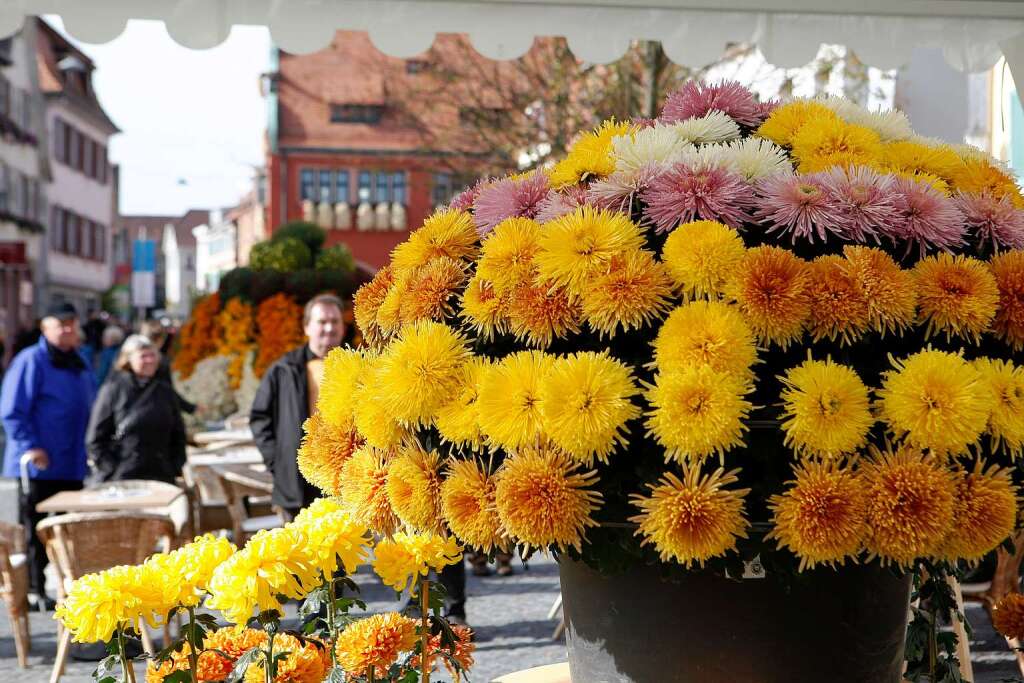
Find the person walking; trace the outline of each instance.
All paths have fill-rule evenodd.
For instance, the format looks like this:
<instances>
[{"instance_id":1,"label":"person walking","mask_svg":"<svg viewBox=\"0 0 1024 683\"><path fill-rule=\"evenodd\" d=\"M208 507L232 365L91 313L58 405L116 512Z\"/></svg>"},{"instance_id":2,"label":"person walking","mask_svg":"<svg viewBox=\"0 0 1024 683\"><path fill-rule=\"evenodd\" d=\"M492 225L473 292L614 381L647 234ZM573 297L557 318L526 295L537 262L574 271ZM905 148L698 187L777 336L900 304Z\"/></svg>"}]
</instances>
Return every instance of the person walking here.
<instances>
[{"instance_id":1,"label":"person walking","mask_svg":"<svg viewBox=\"0 0 1024 683\"><path fill-rule=\"evenodd\" d=\"M91 369L79 351L81 339L77 313L73 305L66 303L53 306L41 321L41 335L38 342L20 352L11 363L0 390L0 416L6 435L3 476L19 479L19 516L25 529L29 578L30 602L36 606L52 609L53 601L46 597L44 568L48 562L44 547L34 530L43 515L35 509L39 502L61 491L82 489L87 469L85 435L95 391L95 380ZM21 482L21 462L27 461L27 490Z\"/></svg>"},{"instance_id":2,"label":"person walking","mask_svg":"<svg viewBox=\"0 0 1024 683\"><path fill-rule=\"evenodd\" d=\"M141 335L130 335L123 344L111 375L101 388L91 413L86 439L90 467L95 481L115 481L129 479L146 479L174 483L186 462L185 427L179 408L177 395L169 384L157 376L161 355L152 341Z\"/></svg>"},{"instance_id":3,"label":"person walking","mask_svg":"<svg viewBox=\"0 0 1024 683\"><path fill-rule=\"evenodd\" d=\"M121 345L125 337L124 331L117 325L111 324L104 329L101 336L102 349L97 359L96 377L98 385L102 385L111 371L119 354Z\"/></svg>"},{"instance_id":4,"label":"person walking","mask_svg":"<svg viewBox=\"0 0 1024 683\"><path fill-rule=\"evenodd\" d=\"M343 301L332 294L321 294L314 297L305 305L303 323L307 344L286 354L272 365L263 376L250 410L250 427L266 467L273 477L272 505L284 521L290 521L319 495L317 490L303 478L298 469L297 452L303 435L302 425L314 410L323 373L324 358L330 350L340 345L345 333L343 318Z\"/></svg>"}]
</instances>

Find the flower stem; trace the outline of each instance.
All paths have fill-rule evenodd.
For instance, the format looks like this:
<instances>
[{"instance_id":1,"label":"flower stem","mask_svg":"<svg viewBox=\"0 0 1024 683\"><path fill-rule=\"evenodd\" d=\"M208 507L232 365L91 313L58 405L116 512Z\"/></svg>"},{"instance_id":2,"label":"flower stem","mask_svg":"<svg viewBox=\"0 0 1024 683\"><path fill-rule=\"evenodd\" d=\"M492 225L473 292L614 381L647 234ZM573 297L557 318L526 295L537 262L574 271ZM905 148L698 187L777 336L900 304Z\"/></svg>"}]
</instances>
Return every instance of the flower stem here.
<instances>
[{"instance_id":1,"label":"flower stem","mask_svg":"<svg viewBox=\"0 0 1024 683\"><path fill-rule=\"evenodd\" d=\"M276 676L273 651L273 643L275 634L272 630L269 634L268 647L265 652L266 662L265 670L266 678L266 683L273 683Z\"/></svg>"},{"instance_id":2,"label":"flower stem","mask_svg":"<svg viewBox=\"0 0 1024 683\"><path fill-rule=\"evenodd\" d=\"M190 670L190 678L193 683L198 683L198 651L194 640L196 624L195 619L195 607L188 607L189 623L189 628L187 640L189 645L189 653L188 658Z\"/></svg>"},{"instance_id":3,"label":"flower stem","mask_svg":"<svg viewBox=\"0 0 1024 683\"><path fill-rule=\"evenodd\" d=\"M367 679L368 683L375 683L375 665L371 665L367 671Z\"/></svg>"},{"instance_id":4,"label":"flower stem","mask_svg":"<svg viewBox=\"0 0 1024 683\"><path fill-rule=\"evenodd\" d=\"M123 627L119 626L116 631L119 653L123 671L125 676L125 680L129 683L135 683L136 679L133 666L126 653Z\"/></svg>"},{"instance_id":5,"label":"flower stem","mask_svg":"<svg viewBox=\"0 0 1024 683\"><path fill-rule=\"evenodd\" d=\"M335 615L335 604L336 600L335 589L335 580L333 575L328 578L328 588L329 602L327 610L327 617L329 641L332 667L337 667L336 651L335 646L337 637Z\"/></svg>"},{"instance_id":6,"label":"flower stem","mask_svg":"<svg viewBox=\"0 0 1024 683\"><path fill-rule=\"evenodd\" d=\"M430 658L428 653L430 634L429 609L429 580L425 577L421 583L420 595L421 603L421 618L422 622L421 629L421 683L429 683L430 679Z\"/></svg>"}]
</instances>

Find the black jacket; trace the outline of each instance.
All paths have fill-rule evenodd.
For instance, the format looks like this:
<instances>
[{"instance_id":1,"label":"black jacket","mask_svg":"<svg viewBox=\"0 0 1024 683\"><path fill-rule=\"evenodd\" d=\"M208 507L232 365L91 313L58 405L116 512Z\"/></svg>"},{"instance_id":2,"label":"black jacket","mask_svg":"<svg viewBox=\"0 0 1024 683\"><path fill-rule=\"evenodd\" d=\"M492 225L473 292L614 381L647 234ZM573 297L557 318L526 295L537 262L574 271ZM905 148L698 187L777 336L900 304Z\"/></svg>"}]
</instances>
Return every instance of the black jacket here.
<instances>
[{"instance_id":1,"label":"black jacket","mask_svg":"<svg viewBox=\"0 0 1024 683\"><path fill-rule=\"evenodd\" d=\"M150 380L151 387L138 381L129 371L113 371L102 386L93 406L86 435L87 450L94 478L100 481L111 481L129 479L150 479L172 483L181 472L186 459L184 423L178 406L177 396L170 384L155 377Z\"/></svg>"},{"instance_id":2,"label":"black jacket","mask_svg":"<svg viewBox=\"0 0 1024 683\"><path fill-rule=\"evenodd\" d=\"M250 428L267 469L273 474L272 504L292 509L306 506L317 497L317 490L304 479L298 470L297 453L301 440L303 422L309 417L307 373L306 364L314 356L307 345L286 354L269 368L261 381L250 410Z\"/></svg>"}]
</instances>

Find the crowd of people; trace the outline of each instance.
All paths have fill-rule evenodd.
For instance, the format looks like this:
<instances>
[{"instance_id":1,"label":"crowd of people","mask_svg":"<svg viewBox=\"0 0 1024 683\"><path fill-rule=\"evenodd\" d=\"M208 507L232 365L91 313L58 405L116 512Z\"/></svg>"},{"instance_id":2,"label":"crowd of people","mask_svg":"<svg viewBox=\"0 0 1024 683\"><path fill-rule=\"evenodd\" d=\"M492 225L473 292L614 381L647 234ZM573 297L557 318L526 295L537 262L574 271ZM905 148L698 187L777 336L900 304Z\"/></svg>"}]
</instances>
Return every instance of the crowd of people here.
<instances>
[{"instance_id":1,"label":"crowd of people","mask_svg":"<svg viewBox=\"0 0 1024 683\"><path fill-rule=\"evenodd\" d=\"M18 479L20 519L25 528L31 603L41 609L53 609L53 602L45 593L46 552L34 531L43 514L36 510L38 503L57 493L104 482L143 479L175 483L186 463L186 430L182 413L197 409L177 393L172 383L168 354L170 336L158 321L147 321L133 334L94 315L82 325L75 307L66 303L53 306L39 323L39 337L24 344L7 367L0 390L0 416L5 436L3 476ZM346 336L342 300L328 293L313 297L304 309L303 322L306 344L286 354L266 371L250 409L250 428L265 465L273 478L272 504L284 523L291 520L320 494L299 474L296 455L302 436L302 425L316 405L325 356ZM439 576L447 591L447 617L457 623L466 623L465 563L447 567ZM479 554L469 556L475 574L490 574L486 557ZM498 574L512 574L511 556L498 556Z\"/></svg>"}]
</instances>

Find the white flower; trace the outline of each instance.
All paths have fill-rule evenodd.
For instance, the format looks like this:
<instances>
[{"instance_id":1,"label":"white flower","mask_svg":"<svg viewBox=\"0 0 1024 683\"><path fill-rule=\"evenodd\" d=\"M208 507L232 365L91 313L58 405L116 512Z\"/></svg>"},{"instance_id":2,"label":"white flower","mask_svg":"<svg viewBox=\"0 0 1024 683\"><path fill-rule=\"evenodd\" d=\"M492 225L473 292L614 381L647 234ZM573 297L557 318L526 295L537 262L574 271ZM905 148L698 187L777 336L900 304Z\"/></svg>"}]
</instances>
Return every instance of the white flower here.
<instances>
[{"instance_id":1,"label":"white flower","mask_svg":"<svg viewBox=\"0 0 1024 683\"><path fill-rule=\"evenodd\" d=\"M592 182L587 191L588 200L598 206L605 208L629 212L633 198L647 188L652 180L664 172L670 166L666 164L648 163L636 169L617 171L605 178Z\"/></svg>"},{"instance_id":2,"label":"white flower","mask_svg":"<svg viewBox=\"0 0 1024 683\"><path fill-rule=\"evenodd\" d=\"M688 142L680 139L671 126L656 125L638 131L629 135L619 136L612 139L613 155L616 161L616 171L633 172L647 164L670 164L676 161L684 148L690 146Z\"/></svg>"},{"instance_id":3,"label":"white flower","mask_svg":"<svg viewBox=\"0 0 1024 683\"><path fill-rule=\"evenodd\" d=\"M738 138L740 134L739 126L734 120L724 113L717 111L712 111L702 117L688 119L671 125L679 139L695 144L703 143L722 142Z\"/></svg>"},{"instance_id":4,"label":"white flower","mask_svg":"<svg viewBox=\"0 0 1024 683\"><path fill-rule=\"evenodd\" d=\"M793 173L793 167L785 151L770 141L765 139L751 137L740 140L735 140L718 147L716 154L722 165L743 177L748 182L756 181L769 176Z\"/></svg>"},{"instance_id":5,"label":"white flower","mask_svg":"<svg viewBox=\"0 0 1024 683\"><path fill-rule=\"evenodd\" d=\"M884 142L906 140L913 136L913 130L906 114L898 110L887 110L871 111L864 107L847 99L836 97L825 97L819 99L820 103L829 108L838 116L848 123L866 127L876 132Z\"/></svg>"}]
</instances>

